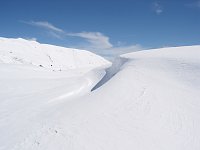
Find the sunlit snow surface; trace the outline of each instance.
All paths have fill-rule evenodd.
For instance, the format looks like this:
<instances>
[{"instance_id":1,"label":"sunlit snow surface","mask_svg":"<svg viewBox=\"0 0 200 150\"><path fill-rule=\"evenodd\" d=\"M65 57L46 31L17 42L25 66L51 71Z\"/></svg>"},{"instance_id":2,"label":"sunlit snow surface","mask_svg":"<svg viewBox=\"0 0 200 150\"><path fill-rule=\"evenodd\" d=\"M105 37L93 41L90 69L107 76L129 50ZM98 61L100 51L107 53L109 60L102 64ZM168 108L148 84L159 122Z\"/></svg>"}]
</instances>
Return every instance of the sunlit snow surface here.
<instances>
[{"instance_id":1,"label":"sunlit snow surface","mask_svg":"<svg viewBox=\"0 0 200 150\"><path fill-rule=\"evenodd\" d=\"M123 64L118 62L125 59L128 60L121 66L112 78L92 92L89 92L94 85L102 78L105 72L102 66L109 63L98 57L99 63L91 69L83 73L78 69L73 70L57 71L29 64L13 64L1 62L0 67L0 149L5 150L135 150L200 150L200 78L200 46L192 46L190 47L168 48L136 52L121 56L116 63Z\"/></svg>"}]
</instances>

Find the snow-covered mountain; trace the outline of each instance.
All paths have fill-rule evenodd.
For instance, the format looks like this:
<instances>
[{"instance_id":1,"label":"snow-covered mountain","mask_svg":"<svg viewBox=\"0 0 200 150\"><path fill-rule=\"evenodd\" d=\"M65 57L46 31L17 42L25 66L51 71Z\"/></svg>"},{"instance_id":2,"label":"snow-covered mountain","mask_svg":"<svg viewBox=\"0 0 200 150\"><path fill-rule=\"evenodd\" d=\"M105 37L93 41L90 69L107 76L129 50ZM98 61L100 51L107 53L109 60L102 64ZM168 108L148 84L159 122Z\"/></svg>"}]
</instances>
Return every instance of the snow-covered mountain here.
<instances>
[{"instance_id":1,"label":"snow-covered mountain","mask_svg":"<svg viewBox=\"0 0 200 150\"><path fill-rule=\"evenodd\" d=\"M57 99L76 96L85 94L91 91L92 88L102 79L105 74L105 69L110 67L111 63L103 58L88 51L61 47L52 45L42 44L35 41L26 40L21 38L17 39L0 38L0 81L1 85L0 90L0 100L2 101L6 99L11 100L10 96L12 95L16 97L19 95L33 94L38 92L41 93L42 91L51 89L51 93L55 93L53 89L61 87L58 93L63 93L62 95L58 95ZM7 94L11 95L7 97Z\"/></svg>"},{"instance_id":2,"label":"snow-covered mountain","mask_svg":"<svg viewBox=\"0 0 200 150\"><path fill-rule=\"evenodd\" d=\"M0 63L17 64L30 64L46 68L49 68L53 70L66 70L73 69L92 68L101 67L105 65L106 66L109 62L104 59L103 58L92 53L88 51L62 47L45 44L41 44L35 41L26 40L21 38L17 39L0 38Z\"/></svg>"},{"instance_id":3,"label":"snow-covered mountain","mask_svg":"<svg viewBox=\"0 0 200 150\"><path fill-rule=\"evenodd\" d=\"M0 63L0 150L7 150L69 150L134 150L200 150L200 116L200 92L200 46L189 46L185 47L167 48L136 52L123 55L116 60L111 68L107 69L103 68L92 69L88 72L80 75L80 72L71 70L65 71L53 71L38 66L41 62L36 65L21 65ZM90 92L91 88L103 77L100 84L96 87L94 91ZM108 73L104 77L104 69ZM37 56L35 60L29 62L37 62ZM52 53L51 57L55 57Z\"/></svg>"}]
</instances>

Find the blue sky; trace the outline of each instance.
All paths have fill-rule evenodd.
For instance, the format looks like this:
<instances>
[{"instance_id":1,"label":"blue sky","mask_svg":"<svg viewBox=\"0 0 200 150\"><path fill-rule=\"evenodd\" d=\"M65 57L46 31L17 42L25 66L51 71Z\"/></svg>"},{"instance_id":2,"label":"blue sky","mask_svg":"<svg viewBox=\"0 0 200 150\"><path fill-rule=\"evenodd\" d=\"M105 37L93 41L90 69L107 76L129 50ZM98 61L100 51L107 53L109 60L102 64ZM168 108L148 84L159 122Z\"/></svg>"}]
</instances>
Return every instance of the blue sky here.
<instances>
[{"instance_id":1,"label":"blue sky","mask_svg":"<svg viewBox=\"0 0 200 150\"><path fill-rule=\"evenodd\" d=\"M200 44L200 0L116 0L35 0L0 0L0 37L6 37L35 39L41 43L46 43L64 46L88 49L98 53L109 53L109 50L118 53L122 53L142 49L170 46L193 45Z\"/></svg>"}]
</instances>

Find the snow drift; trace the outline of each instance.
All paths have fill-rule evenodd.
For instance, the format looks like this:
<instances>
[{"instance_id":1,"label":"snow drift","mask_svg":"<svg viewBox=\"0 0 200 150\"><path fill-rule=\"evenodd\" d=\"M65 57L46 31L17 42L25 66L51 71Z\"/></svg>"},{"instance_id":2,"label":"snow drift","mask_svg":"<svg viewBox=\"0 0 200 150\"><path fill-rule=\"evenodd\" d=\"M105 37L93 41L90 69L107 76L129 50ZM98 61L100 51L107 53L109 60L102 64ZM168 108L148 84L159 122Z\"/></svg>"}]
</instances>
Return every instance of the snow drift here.
<instances>
[{"instance_id":1,"label":"snow drift","mask_svg":"<svg viewBox=\"0 0 200 150\"><path fill-rule=\"evenodd\" d=\"M53 72L47 83L43 77L48 72L38 71L30 68L30 73L22 70L19 73L25 72L30 75L33 70L39 79L29 78L29 81L24 80L24 77L19 75L16 77L9 75L10 72L19 70L18 66L12 65L13 69L4 65L11 65L4 63L0 74L5 74L0 79L1 84L0 105L0 149L5 150L53 150L57 149L78 150L82 149L91 150L131 150L135 149L140 150L200 150L200 119L199 115L200 99L200 78L200 46L168 48L136 52L123 55L121 57L114 66L107 81L92 92L82 96L76 97L70 97L66 96L65 89L73 89L73 85L84 82L82 77L75 76L75 78L63 78L63 72ZM92 73L93 75L102 73L98 71ZM84 76L90 76L90 74Z\"/></svg>"},{"instance_id":2,"label":"snow drift","mask_svg":"<svg viewBox=\"0 0 200 150\"><path fill-rule=\"evenodd\" d=\"M112 65L108 61L99 56L92 53L88 51L62 47L45 44L41 44L35 41L31 41L19 38L20 39L14 39L0 38L0 65L1 67L0 74L1 72L0 79L3 86L8 86L0 91L8 91L12 88L14 93L18 92L20 88L22 93L30 92L34 90L41 91L42 86L48 88L57 84L51 81L56 81L60 80L61 84L64 80L67 87L63 87L65 92L64 96L59 96L63 98L80 95L87 93L102 79L105 74L105 69ZM8 84L12 81L12 86ZM66 79L61 81L61 77L62 78ZM45 83L43 86L43 82Z\"/></svg>"}]
</instances>

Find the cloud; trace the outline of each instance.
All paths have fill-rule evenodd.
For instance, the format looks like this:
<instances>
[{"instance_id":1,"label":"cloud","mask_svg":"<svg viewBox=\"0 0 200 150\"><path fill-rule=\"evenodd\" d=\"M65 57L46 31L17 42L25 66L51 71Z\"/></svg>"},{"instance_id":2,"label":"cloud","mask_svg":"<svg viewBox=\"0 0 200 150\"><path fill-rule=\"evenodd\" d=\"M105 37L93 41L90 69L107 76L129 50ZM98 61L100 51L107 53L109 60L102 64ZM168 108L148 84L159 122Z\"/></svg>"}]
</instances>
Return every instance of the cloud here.
<instances>
[{"instance_id":1,"label":"cloud","mask_svg":"<svg viewBox=\"0 0 200 150\"><path fill-rule=\"evenodd\" d=\"M90 50L100 55L108 57L113 56L120 55L126 53L143 50L145 49L144 47L138 44L128 45L127 45L123 42L118 41L116 45L111 44L109 40L110 38L99 32L82 32L78 33L69 33L66 35L70 36L82 38L88 42L90 44L83 45L83 44L78 47L79 48ZM72 46L77 48L77 44L76 46Z\"/></svg>"},{"instance_id":2,"label":"cloud","mask_svg":"<svg viewBox=\"0 0 200 150\"><path fill-rule=\"evenodd\" d=\"M200 0L197 2L197 7L199 7L200 9Z\"/></svg>"},{"instance_id":3,"label":"cloud","mask_svg":"<svg viewBox=\"0 0 200 150\"><path fill-rule=\"evenodd\" d=\"M185 4L185 6L194 8L197 7L195 8L200 8L200 0L187 4Z\"/></svg>"},{"instance_id":4,"label":"cloud","mask_svg":"<svg viewBox=\"0 0 200 150\"><path fill-rule=\"evenodd\" d=\"M109 41L109 37L106 36L99 32L86 32L72 33L68 33L61 29L46 21L28 21L30 22L24 21L20 21L23 23L34 26L45 29L49 35L55 38L62 39L67 38L67 36L70 36L77 37L81 38L85 40L89 43L87 46L88 48L101 49L105 49L113 47L113 46Z\"/></svg>"},{"instance_id":5,"label":"cloud","mask_svg":"<svg viewBox=\"0 0 200 150\"><path fill-rule=\"evenodd\" d=\"M26 40L33 41L37 41L37 38L33 38L35 37L31 38L25 38Z\"/></svg>"},{"instance_id":6,"label":"cloud","mask_svg":"<svg viewBox=\"0 0 200 150\"><path fill-rule=\"evenodd\" d=\"M64 39L64 31L63 33L59 33L51 31L48 31L48 35L55 38L60 39Z\"/></svg>"},{"instance_id":7,"label":"cloud","mask_svg":"<svg viewBox=\"0 0 200 150\"><path fill-rule=\"evenodd\" d=\"M122 42L118 42L118 43L114 45L110 42L110 38L102 33L100 32L84 32L72 33L68 33L65 31L61 29L46 21L29 21L31 22L20 21L29 25L30 25L45 29L50 36L60 39L66 39L70 37L75 37L83 39L81 40L73 46L71 44L71 47L85 49L90 50L94 52L105 56L106 55L118 55L135 51L143 50L144 48L140 45L139 44L133 45L126 45ZM36 39L31 39L34 40L38 40Z\"/></svg>"},{"instance_id":8,"label":"cloud","mask_svg":"<svg viewBox=\"0 0 200 150\"><path fill-rule=\"evenodd\" d=\"M50 23L46 21L30 21L28 22L24 21L22 22L33 26L34 26L43 28L47 30L50 30L56 32L61 32L59 33L65 32L63 30L57 27L56 27Z\"/></svg>"},{"instance_id":9,"label":"cloud","mask_svg":"<svg viewBox=\"0 0 200 150\"><path fill-rule=\"evenodd\" d=\"M69 33L66 35L70 36L79 37L84 39L88 42L90 43L90 47L92 48L101 49L105 49L112 48L113 46L109 41L109 37L108 37L103 34L99 32L81 32L79 33Z\"/></svg>"},{"instance_id":10,"label":"cloud","mask_svg":"<svg viewBox=\"0 0 200 150\"><path fill-rule=\"evenodd\" d=\"M20 22L33 26L45 29L47 31L48 35L49 35L56 38L61 39L62 39L64 34L66 34L64 33L66 32L61 29L46 21L20 21Z\"/></svg>"},{"instance_id":11,"label":"cloud","mask_svg":"<svg viewBox=\"0 0 200 150\"><path fill-rule=\"evenodd\" d=\"M145 48L139 44L135 44L135 45L122 46L116 47L111 48L110 50L112 50L115 54L120 55L126 53L138 51L144 50Z\"/></svg>"},{"instance_id":12,"label":"cloud","mask_svg":"<svg viewBox=\"0 0 200 150\"><path fill-rule=\"evenodd\" d=\"M159 15L160 14L163 12L163 7L160 3L156 1L157 2L153 2L153 11L157 14Z\"/></svg>"}]
</instances>

